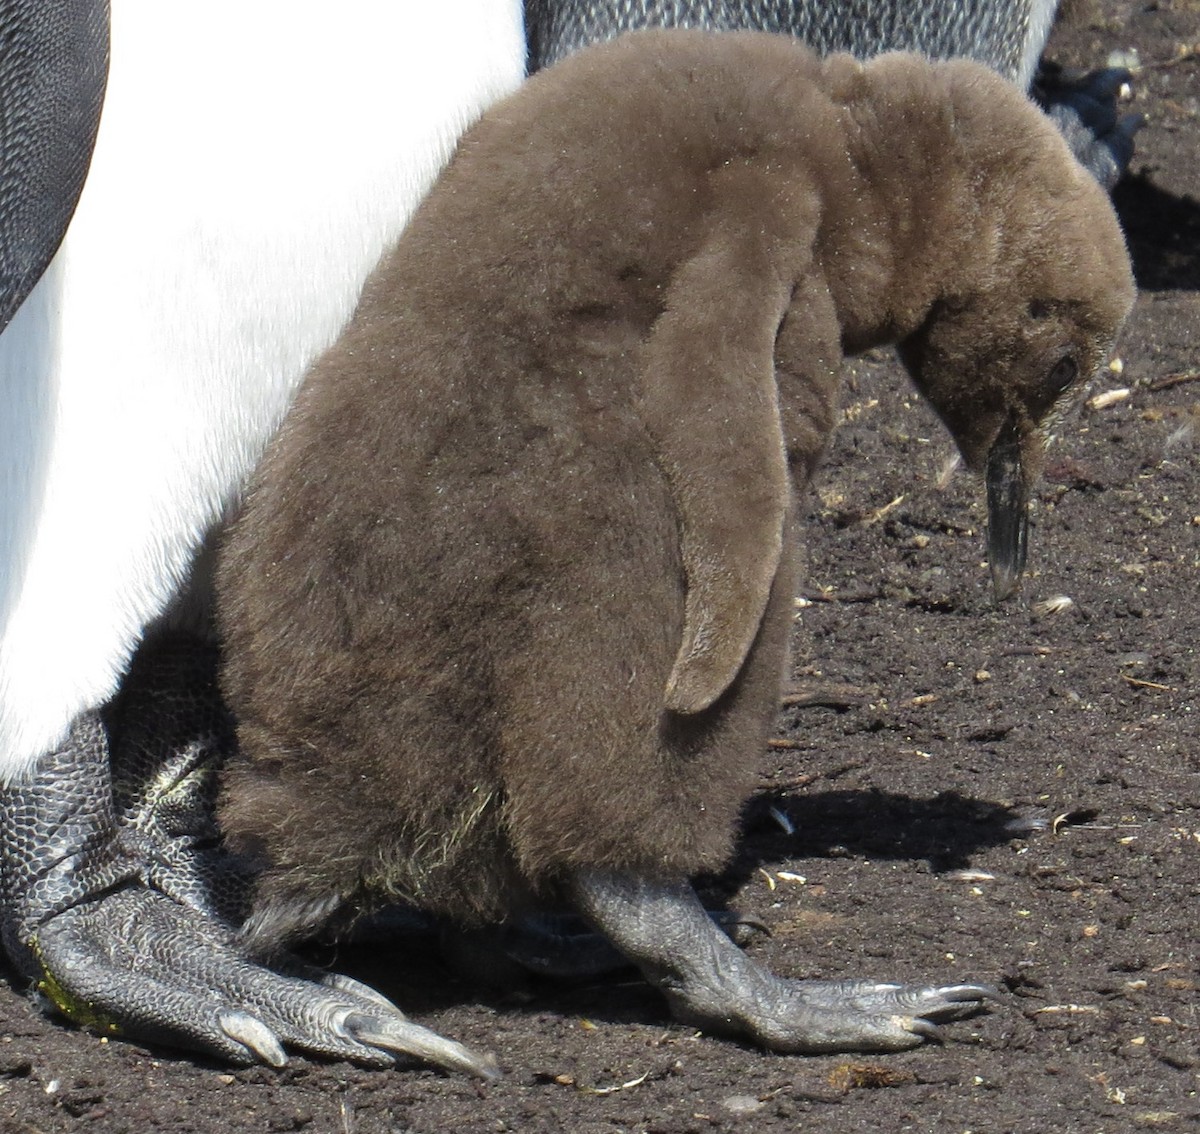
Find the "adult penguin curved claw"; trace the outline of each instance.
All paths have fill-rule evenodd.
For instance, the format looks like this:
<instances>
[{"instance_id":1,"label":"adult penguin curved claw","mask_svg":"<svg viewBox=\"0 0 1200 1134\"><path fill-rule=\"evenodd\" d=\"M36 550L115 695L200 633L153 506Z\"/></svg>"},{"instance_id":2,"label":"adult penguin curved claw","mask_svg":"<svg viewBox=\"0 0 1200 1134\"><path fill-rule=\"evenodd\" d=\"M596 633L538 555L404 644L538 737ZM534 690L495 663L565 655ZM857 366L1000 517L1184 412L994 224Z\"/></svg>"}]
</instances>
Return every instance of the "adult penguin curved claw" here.
<instances>
[{"instance_id":1,"label":"adult penguin curved claw","mask_svg":"<svg viewBox=\"0 0 1200 1134\"><path fill-rule=\"evenodd\" d=\"M399 1053L456 1071L495 1077L495 1061L411 1022L383 996L346 977L331 977L287 957L273 958L270 969L248 950L239 932L252 874L220 849L212 815L215 775L233 740L215 685L215 649L185 636L169 634L142 646L119 698L102 712L83 716L32 787L10 789L0 812L5 945L24 973L60 1014L101 1033L198 1050L229 1062L285 1065L287 1048L379 1067L390 1066Z\"/></svg>"}]
</instances>

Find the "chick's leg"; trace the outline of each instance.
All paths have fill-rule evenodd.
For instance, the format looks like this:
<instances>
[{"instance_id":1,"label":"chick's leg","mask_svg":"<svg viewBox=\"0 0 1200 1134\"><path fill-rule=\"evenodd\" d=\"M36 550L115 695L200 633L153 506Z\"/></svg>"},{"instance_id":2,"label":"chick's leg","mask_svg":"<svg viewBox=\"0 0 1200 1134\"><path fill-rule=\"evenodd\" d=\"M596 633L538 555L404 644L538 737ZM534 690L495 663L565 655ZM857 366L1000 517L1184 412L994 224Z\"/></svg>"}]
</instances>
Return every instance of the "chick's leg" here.
<instances>
[{"instance_id":1,"label":"chick's leg","mask_svg":"<svg viewBox=\"0 0 1200 1134\"><path fill-rule=\"evenodd\" d=\"M199 1050L231 1062L285 1064L287 1048L379 1066L392 1064L394 1053L408 1054L447 1067L484 1075L494 1074L494 1062L417 1026L371 989L342 977L324 976L292 961L267 969L241 947L236 930L249 894L251 875L221 849L212 814L217 772L234 738L216 689L214 651L189 637L174 635L143 647L114 703L78 717L64 745L43 760L32 783L0 793L3 941L10 959L63 1014L102 1033Z\"/></svg>"},{"instance_id":2,"label":"chick's leg","mask_svg":"<svg viewBox=\"0 0 1200 1134\"><path fill-rule=\"evenodd\" d=\"M918 986L860 980L832 981L797 981L778 978L754 962L713 924L689 885L656 883L625 876L581 873L572 880L572 893L581 910L666 995L675 1018L710 1031L741 1036L782 1052L889 1051L912 1047L938 1034L937 1021L957 1018L979 1009L995 993L980 985Z\"/></svg>"}]
</instances>

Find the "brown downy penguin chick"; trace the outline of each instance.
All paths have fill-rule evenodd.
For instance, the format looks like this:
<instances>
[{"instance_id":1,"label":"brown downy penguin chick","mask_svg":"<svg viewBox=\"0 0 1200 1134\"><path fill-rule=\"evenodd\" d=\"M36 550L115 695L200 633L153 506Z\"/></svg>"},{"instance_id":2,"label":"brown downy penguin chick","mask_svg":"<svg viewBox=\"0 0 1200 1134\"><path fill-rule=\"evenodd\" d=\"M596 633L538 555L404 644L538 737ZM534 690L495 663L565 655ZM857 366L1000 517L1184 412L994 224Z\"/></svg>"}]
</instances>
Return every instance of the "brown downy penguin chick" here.
<instances>
[{"instance_id":1,"label":"brown downy penguin chick","mask_svg":"<svg viewBox=\"0 0 1200 1134\"><path fill-rule=\"evenodd\" d=\"M639 33L579 54L534 78L466 134L450 167L371 279L348 329L309 375L225 548L219 582L229 701L239 720L242 759L229 771L221 819L231 837L267 860L248 934L265 948L312 930L340 911L401 899L469 924L502 918L547 895L565 896L666 994L680 1019L788 1051L905 1048L983 1000L985 987L781 981L749 960L707 919L686 879L723 866L777 706L791 617L795 559L795 492L809 481L834 426L842 355L896 341L917 384L951 429L969 466L987 475L997 589L1015 586L1024 553L1024 510L1049 427L1104 358L1133 298L1128 258L1109 201L1024 96L976 63L931 64L908 55L820 60L782 36L674 31Z\"/></svg>"}]
</instances>

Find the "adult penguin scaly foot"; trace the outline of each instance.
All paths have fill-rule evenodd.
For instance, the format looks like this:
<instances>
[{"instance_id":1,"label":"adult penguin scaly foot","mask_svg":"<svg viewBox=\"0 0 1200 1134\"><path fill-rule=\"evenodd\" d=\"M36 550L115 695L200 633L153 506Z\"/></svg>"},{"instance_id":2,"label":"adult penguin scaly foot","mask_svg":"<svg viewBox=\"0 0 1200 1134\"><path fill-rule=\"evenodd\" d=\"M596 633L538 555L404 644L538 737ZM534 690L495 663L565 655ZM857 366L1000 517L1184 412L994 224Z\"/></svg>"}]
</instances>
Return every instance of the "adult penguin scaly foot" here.
<instances>
[{"instance_id":1,"label":"adult penguin scaly foot","mask_svg":"<svg viewBox=\"0 0 1200 1134\"><path fill-rule=\"evenodd\" d=\"M864 59L889 50L913 51L936 59L969 58L985 64L1026 91L1031 88L1060 0L872 0L864 5L843 0L571 0L525 0L531 70L550 65L582 47L605 40L624 31L650 27L686 26L718 30L759 30L792 34L823 55L842 50ZM1077 78L1043 82L1034 87L1039 101L1063 131L1076 156L1106 188L1112 188L1132 158L1134 135L1142 122L1139 116L1117 114L1118 91L1129 74L1105 70Z\"/></svg>"},{"instance_id":2,"label":"adult penguin scaly foot","mask_svg":"<svg viewBox=\"0 0 1200 1134\"><path fill-rule=\"evenodd\" d=\"M135 1038L185 1044L230 1059L279 1061L289 1047L385 1063L397 1048L486 1074L487 1060L430 1038L365 989L275 976L235 943L222 899L232 875L212 841L204 782L225 753L203 712L191 716L193 734L154 709L165 683L212 699L204 665L166 666L163 645L178 630L198 635L198 657L211 648L201 544L231 504L310 360L335 338L380 252L392 242L469 121L523 77L520 0L475 0L459 5L399 5L387 0L347 0L332 14L320 5L212 0L200 21L190 9L158 0L114 0L111 13L111 69L92 165L63 246L0 337L0 450L0 762L5 948L16 965L73 1018ZM36 27L61 5L47 1L0 11L0 81L5 81L0 154L21 153L29 122L52 121L57 90L21 59L21 19ZM7 165L1 193L37 217L39 188L56 168L76 168L84 142L60 142L38 127L33 168ZM19 211L0 214L0 246L18 226ZM139 733L155 755L136 763ZM61 227L62 207L39 230ZM130 659L144 639L147 650L130 671Z\"/></svg>"},{"instance_id":3,"label":"adult penguin scaly foot","mask_svg":"<svg viewBox=\"0 0 1200 1134\"><path fill-rule=\"evenodd\" d=\"M1110 201L1044 116L1009 84L981 65L890 54L862 64L843 54L821 59L781 35L642 31L578 54L532 79L477 123L378 271L340 341L316 363L264 458L218 569L226 694L239 723L239 754L226 770L220 818L231 841L265 857L247 936L267 950L397 898L470 927L503 922L542 901L565 897L664 993L678 1019L784 1051L893 1050L914 1045L994 995L988 985L781 980L738 951L703 912L686 879L724 866L777 709L793 617L799 530L796 506L835 428L843 356L895 342L913 379L988 490L992 570L1001 595L1018 583L1025 553L1025 511L1049 433L1103 363L1134 298L1130 263Z\"/></svg>"},{"instance_id":4,"label":"adult penguin scaly foot","mask_svg":"<svg viewBox=\"0 0 1200 1134\"><path fill-rule=\"evenodd\" d=\"M276 956L269 969L246 955L237 933L249 905L252 868L222 850L212 814L217 772L233 745L233 728L216 689L216 648L192 635L164 632L141 646L119 696L102 711L77 717L65 744L40 769L36 785L8 790L0 823L5 944L10 957L48 1003L69 1019L101 1033L196 1049L230 1062L286 1063L286 1048L378 1066L391 1065L395 1053L487 1077L497 1073L494 1061L408 1021L396 1007L363 985Z\"/></svg>"}]
</instances>

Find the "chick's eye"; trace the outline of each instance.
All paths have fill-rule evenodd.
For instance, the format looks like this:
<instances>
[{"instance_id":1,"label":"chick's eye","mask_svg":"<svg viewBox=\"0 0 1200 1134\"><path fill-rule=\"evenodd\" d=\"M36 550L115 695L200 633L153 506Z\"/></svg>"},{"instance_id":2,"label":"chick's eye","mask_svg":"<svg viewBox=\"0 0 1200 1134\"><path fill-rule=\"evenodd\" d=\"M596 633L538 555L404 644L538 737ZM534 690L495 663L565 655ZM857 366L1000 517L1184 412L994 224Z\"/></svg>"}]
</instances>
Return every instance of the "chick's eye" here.
<instances>
[{"instance_id":1,"label":"chick's eye","mask_svg":"<svg viewBox=\"0 0 1200 1134\"><path fill-rule=\"evenodd\" d=\"M1070 386L1077 376L1078 370L1076 361L1072 355L1065 355L1056 362L1047 376L1045 383L1046 390L1054 395L1060 394Z\"/></svg>"}]
</instances>

